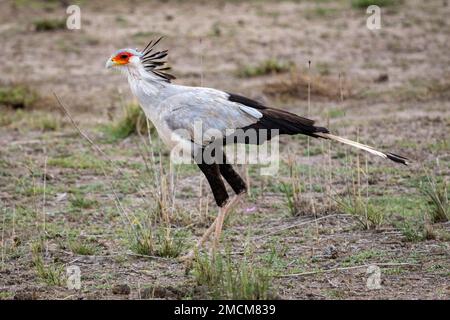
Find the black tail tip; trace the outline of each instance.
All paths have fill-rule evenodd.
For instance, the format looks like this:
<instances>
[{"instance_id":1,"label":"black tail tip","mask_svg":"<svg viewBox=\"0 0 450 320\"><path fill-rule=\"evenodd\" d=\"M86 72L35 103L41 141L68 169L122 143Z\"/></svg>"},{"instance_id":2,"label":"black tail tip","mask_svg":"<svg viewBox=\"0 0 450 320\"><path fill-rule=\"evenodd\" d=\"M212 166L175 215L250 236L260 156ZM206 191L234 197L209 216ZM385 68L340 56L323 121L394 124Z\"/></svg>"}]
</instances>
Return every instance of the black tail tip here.
<instances>
[{"instance_id":1,"label":"black tail tip","mask_svg":"<svg viewBox=\"0 0 450 320\"><path fill-rule=\"evenodd\" d=\"M395 162L400 163L406 165L408 165L409 160L406 158L402 156L391 153L386 153L387 158Z\"/></svg>"},{"instance_id":2,"label":"black tail tip","mask_svg":"<svg viewBox=\"0 0 450 320\"><path fill-rule=\"evenodd\" d=\"M315 131L315 132L324 133L330 133L328 129L324 127L314 127Z\"/></svg>"}]
</instances>

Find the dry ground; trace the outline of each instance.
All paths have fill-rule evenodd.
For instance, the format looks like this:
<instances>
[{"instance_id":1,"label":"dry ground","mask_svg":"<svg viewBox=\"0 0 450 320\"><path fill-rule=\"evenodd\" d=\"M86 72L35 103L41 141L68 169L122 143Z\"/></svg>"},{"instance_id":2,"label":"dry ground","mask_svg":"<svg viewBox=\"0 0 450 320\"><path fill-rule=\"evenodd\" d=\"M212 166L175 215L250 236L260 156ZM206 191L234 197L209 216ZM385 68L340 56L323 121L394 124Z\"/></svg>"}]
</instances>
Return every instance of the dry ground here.
<instances>
[{"instance_id":1,"label":"dry ground","mask_svg":"<svg viewBox=\"0 0 450 320\"><path fill-rule=\"evenodd\" d=\"M125 78L103 69L105 61L114 50L123 47L140 47L159 35L166 36L161 46L170 50L169 61L179 84L210 86L260 99L268 104L304 115L308 112L307 94L308 72L311 77L311 97L310 116L340 134L394 151L414 160L408 168L361 155L361 192L384 218L375 230L364 230L352 215L337 207L331 198L347 197L355 175L357 155L340 145L311 141L309 158L304 137L281 137L282 160L278 177L262 177L255 166L239 169L247 173L251 193L227 223L222 242L238 262L247 248L254 265L270 264L272 296L288 299L448 299L450 295L450 223L430 223L427 213L432 209L419 190L427 174L447 180L450 170L449 126L450 122L450 35L449 8L444 1L402 1L382 8L382 29L374 32L365 28L366 12L350 5L350 1L250 1L242 3L235 1L107 1L81 1L82 29L77 31L60 30L36 31L36 21L65 18L65 1L14 1L0 2L1 65L0 80L1 87L24 86L37 94L23 110L0 104L0 175L1 235L0 298L78 299L157 298L209 298L208 288L196 285L194 278L175 258L135 256L120 209L116 207L111 185L127 212L148 215L154 204L142 154L142 138L134 135L124 139L112 139L106 128L119 119L126 103L132 100ZM193 165L176 167L175 214L171 219L171 228L182 240L181 248L186 251L217 213L205 181ZM56 108L51 92L57 92L69 107L76 120L115 163L113 167L104 156L94 152ZM314 208L305 200L300 217L290 214L282 185L300 180L303 185L302 199L313 199ZM82 290L67 290L64 281L51 280L52 275L62 276L67 265L79 265L82 276ZM376 263L382 267L381 290L366 289L366 268L348 268ZM287 72L263 74L254 67L268 59L291 66ZM154 136L155 161L167 167L168 155ZM290 177L290 168L299 174L299 179ZM297 272L307 275L284 277ZM125 283L131 290L119 290Z\"/></svg>"}]
</instances>

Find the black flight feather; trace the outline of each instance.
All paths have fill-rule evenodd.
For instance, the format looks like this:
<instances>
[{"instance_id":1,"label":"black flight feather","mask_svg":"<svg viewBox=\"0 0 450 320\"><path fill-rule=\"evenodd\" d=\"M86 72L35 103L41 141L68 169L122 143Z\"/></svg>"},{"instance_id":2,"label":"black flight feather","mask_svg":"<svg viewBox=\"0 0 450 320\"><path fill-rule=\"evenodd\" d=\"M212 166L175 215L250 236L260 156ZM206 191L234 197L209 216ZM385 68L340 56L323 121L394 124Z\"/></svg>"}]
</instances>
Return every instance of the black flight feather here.
<instances>
[{"instance_id":1,"label":"black flight feather","mask_svg":"<svg viewBox=\"0 0 450 320\"><path fill-rule=\"evenodd\" d=\"M303 134L314 137L319 137L314 133L329 133L328 128L314 126L314 121L280 109L270 108L265 106L259 102L239 95L227 93L229 94L228 100L235 102L257 109L262 113L263 117L256 123L242 129L268 129L266 130L278 129L280 134L286 134L290 135L299 134Z\"/></svg>"}]
</instances>

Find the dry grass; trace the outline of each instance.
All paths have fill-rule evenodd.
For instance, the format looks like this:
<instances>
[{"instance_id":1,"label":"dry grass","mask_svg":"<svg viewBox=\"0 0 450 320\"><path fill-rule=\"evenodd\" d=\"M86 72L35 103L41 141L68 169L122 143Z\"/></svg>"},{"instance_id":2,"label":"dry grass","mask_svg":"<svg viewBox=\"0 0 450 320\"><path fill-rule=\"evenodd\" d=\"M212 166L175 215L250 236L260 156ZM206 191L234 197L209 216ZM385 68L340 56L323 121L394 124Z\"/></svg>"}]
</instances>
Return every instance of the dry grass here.
<instances>
[{"instance_id":1,"label":"dry grass","mask_svg":"<svg viewBox=\"0 0 450 320\"><path fill-rule=\"evenodd\" d=\"M339 78L334 78L329 76L313 75L308 75L301 71L295 69L286 75L278 77L276 81L270 81L264 85L263 90L264 93L272 97L308 100L308 83L311 83L311 97L318 98L341 99L341 93L345 99L352 95L352 86L348 81L340 83Z\"/></svg>"},{"instance_id":2,"label":"dry grass","mask_svg":"<svg viewBox=\"0 0 450 320\"><path fill-rule=\"evenodd\" d=\"M35 20L33 23L33 27L36 32L49 32L62 30L66 30L66 20L64 19L38 19L40 20Z\"/></svg>"},{"instance_id":3,"label":"dry grass","mask_svg":"<svg viewBox=\"0 0 450 320\"><path fill-rule=\"evenodd\" d=\"M31 89L30 87L23 84L14 84L12 85L7 85L0 87L0 106L10 107L14 109L28 109L32 107L36 102L38 98L38 95L35 90Z\"/></svg>"},{"instance_id":4,"label":"dry grass","mask_svg":"<svg viewBox=\"0 0 450 320\"><path fill-rule=\"evenodd\" d=\"M288 62L280 61L274 58L263 61L256 65L246 66L240 66L236 72L236 76L243 78L255 77L259 76L270 75L286 72L293 68L294 66L293 62Z\"/></svg>"},{"instance_id":5,"label":"dry grass","mask_svg":"<svg viewBox=\"0 0 450 320\"><path fill-rule=\"evenodd\" d=\"M354 8L360 9L364 9L368 8L371 5L376 5L382 7L386 7L400 4L403 1L399 0L352 0L350 5Z\"/></svg>"},{"instance_id":6,"label":"dry grass","mask_svg":"<svg viewBox=\"0 0 450 320\"><path fill-rule=\"evenodd\" d=\"M247 255L239 261L233 261L233 257L228 252L224 254L216 253L211 256L206 254L198 253L195 260L193 272L197 285L208 287L208 292L214 299L263 300L273 298L272 287L272 277L269 269L258 265Z\"/></svg>"},{"instance_id":7,"label":"dry grass","mask_svg":"<svg viewBox=\"0 0 450 320\"><path fill-rule=\"evenodd\" d=\"M291 216L298 216L313 215L315 212L315 208L312 203L309 195L307 195L305 183L303 183L297 168L296 168L294 160L291 157L287 163L289 172L289 182L281 182L280 189L285 197L287 208Z\"/></svg>"},{"instance_id":8,"label":"dry grass","mask_svg":"<svg viewBox=\"0 0 450 320\"><path fill-rule=\"evenodd\" d=\"M354 217L362 228L366 230L381 228L385 220L385 214L384 210L373 203L369 189L369 170L367 156L365 162L365 168L361 167L359 154L357 155L354 167L352 159L350 162L351 170L350 174L351 184L347 188L346 194L343 196L338 195L332 196L341 211Z\"/></svg>"},{"instance_id":9,"label":"dry grass","mask_svg":"<svg viewBox=\"0 0 450 320\"><path fill-rule=\"evenodd\" d=\"M42 251L44 250L42 242L36 242L31 245L31 249L33 260L34 267L37 275L40 279L48 285L55 286L61 286L63 283L64 268L62 264L52 262L44 265L43 255Z\"/></svg>"},{"instance_id":10,"label":"dry grass","mask_svg":"<svg viewBox=\"0 0 450 320\"><path fill-rule=\"evenodd\" d=\"M431 208L428 212L432 222L444 222L449 221L450 217L450 205L448 187L448 183L446 178L440 179L442 181L437 181L437 178L433 176L427 175L427 182L421 185L421 192L426 198Z\"/></svg>"},{"instance_id":11,"label":"dry grass","mask_svg":"<svg viewBox=\"0 0 450 320\"><path fill-rule=\"evenodd\" d=\"M148 130L148 124L144 113L139 105L132 103L126 105L123 109L123 115L117 120L115 122L104 127L105 132L106 132L110 139L114 141L124 139L128 137L133 134L145 135ZM153 126L150 126L150 130L153 131Z\"/></svg>"}]
</instances>

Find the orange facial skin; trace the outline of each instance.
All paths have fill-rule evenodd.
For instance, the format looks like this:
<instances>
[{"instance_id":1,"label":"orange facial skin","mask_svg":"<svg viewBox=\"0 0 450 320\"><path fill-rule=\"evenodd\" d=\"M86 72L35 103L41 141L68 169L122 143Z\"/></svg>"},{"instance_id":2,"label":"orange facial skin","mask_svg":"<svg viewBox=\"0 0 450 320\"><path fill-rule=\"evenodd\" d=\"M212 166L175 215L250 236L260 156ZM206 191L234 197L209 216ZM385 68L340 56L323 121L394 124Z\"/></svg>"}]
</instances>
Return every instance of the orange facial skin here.
<instances>
[{"instance_id":1,"label":"orange facial skin","mask_svg":"<svg viewBox=\"0 0 450 320\"><path fill-rule=\"evenodd\" d=\"M118 65L124 65L129 63L129 59L131 58L132 54L128 52L120 52L113 58L112 59L113 62Z\"/></svg>"}]
</instances>

